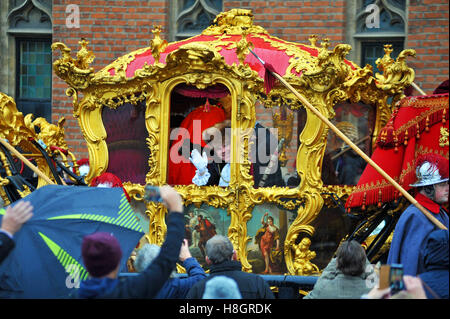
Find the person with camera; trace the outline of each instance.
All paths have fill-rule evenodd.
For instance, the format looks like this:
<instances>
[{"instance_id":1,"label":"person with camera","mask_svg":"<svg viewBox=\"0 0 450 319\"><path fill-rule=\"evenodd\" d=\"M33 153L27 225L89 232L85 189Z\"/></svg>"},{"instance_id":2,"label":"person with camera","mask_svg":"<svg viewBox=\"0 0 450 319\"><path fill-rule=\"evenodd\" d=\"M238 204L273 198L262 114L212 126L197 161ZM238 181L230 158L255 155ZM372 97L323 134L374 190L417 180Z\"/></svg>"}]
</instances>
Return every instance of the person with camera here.
<instances>
[{"instance_id":1,"label":"person with camera","mask_svg":"<svg viewBox=\"0 0 450 319\"><path fill-rule=\"evenodd\" d=\"M403 265L404 275L416 276L425 271L424 259L423 252L426 244L426 240L430 233L438 228L417 208L412 203L402 214L396 225L387 261L388 264L399 264ZM414 198L448 229L449 225L449 218L442 205L448 203L449 189L449 160L436 154L426 154L418 158L416 168L417 183L409 185L417 188L417 194Z\"/></svg>"},{"instance_id":2,"label":"person with camera","mask_svg":"<svg viewBox=\"0 0 450 319\"><path fill-rule=\"evenodd\" d=\"M361 295L361 299L427 299L427 296L423 287L422 282L420 278L406 275L401 278L404 284L404 289L398 292L394 293L391 291L391 287L380 289L378 285L372 288L369 293Z\"/></svg>"},{"instance_id":3,"label":"person with camera","mask_svg":"<svg viewBox=\"0 0 450 319\"><path fill-rule=\"evenodd\" d=\"M197 282L205 278L206 278L206 273L196 259L191 254L188 244L188 240L184 239L179 255L179 259L185 269L188 277L180 278L175 277L175 270L171 273L170 277L155 297L155 299L184 299L186 296L190 288ZM134 265L137 272L142 272L153 262L160 252L160 247L154 244L145 244L142 248L138 250Z\"/></svg>"},{"instance_id":4,"label":"person with camera","mask_svg":"<svg viewBox=\"0 0 450 319\"><path fill-rule=\"evenodd\" d=\"M182 198L171 186L162 186L160 190L160 195L164 204L168 208L167 229L167 235L159 254L147 268L136 277L130 277L119 281L118 276L122 254L119 242L114 236L108 233L99 232L84 236L82 244L82 255L83 261L91 277L80 284L76 297L93 299L98 297L103 299L110 298L118 299L127 298L154 298L170 276L179 258L180 250L184 238L185 228Z\"/></svg>"},{"instance_id":5,"label":"person with camera","mask_svg":"<svg viewBox=\"0 0 450 319\"><path fill-rule=\"evenodd\" d=\"M206 242L206 261L210 266L210 275L206 278L193 285L187 294L186 299L200 299L204 298L205 290L209 282L218 276L225 276L236 281L240 294L243 299L273 299L275 298L269 286L262 277L256 274L244 272L241 264L237 259L236 252L233 247L233 245L228 237L221 235L216 235ZM236 298L230 295L229 298Z\"/></svg>"}]
</instances>

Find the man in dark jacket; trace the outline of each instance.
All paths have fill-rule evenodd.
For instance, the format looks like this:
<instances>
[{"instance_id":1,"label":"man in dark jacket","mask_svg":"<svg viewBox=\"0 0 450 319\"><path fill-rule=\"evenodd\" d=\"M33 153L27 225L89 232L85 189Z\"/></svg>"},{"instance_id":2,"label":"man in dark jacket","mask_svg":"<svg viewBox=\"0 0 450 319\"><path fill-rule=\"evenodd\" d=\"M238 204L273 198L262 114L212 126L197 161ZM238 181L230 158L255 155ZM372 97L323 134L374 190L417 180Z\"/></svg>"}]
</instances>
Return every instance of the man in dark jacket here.
<instances>
[{"instance_id":1,"label":"man in dark jacket","mask_svg":"<svg viewBox=\"0 0 450 319\"><path fill-rule=\"evenodd\" d=\"M11 251L15 246L13 238L14 234L21 229L22 225L30 219L33 215L33 206L28 202L24 201L20 201L13 206L8 206L6 210L0 208L0 215L3 215L1 222L0 233L0 263L8 256Z\"/></svg>"},{"instance_id":2,"label":"man in dark jacket","mask_svg":"<svg viewBox=\"0 0 450 319\"><path fill-rule=\"evenodd\" d=\"M236 260L236 253L233 248L233 245L227 237L220 235L216 235L207 241L206 248L206 262L211 265L209 277L196 283L190 290L186 298L189 299L202 299L204 294L205 286L208 281L217 276L225 276L234 279L238 285L241 295L243 299L274 299L274 295L263 278L255 274L243 272L241 263Z\"/></svg>"},{"instance_id":3,"label":"man in dark jacket","mask_svg":"<svg viewBox=\"0 0 450 319\"><path fill-rule=\"evenodd\" d=\"M90 279L81 282L77 297L82 298L153 298L162 287L169 277L177 262L185 231L182 200L180 196L174 189L169 186L165 186L160 188L161 197L169 212L167 220L167 232L166 239L161 248L160 254L156 258L144 271L137 276L128 278L121 281L117 278L122 254L119 243L116 238L109 234L105 233L95 233L87 236L83 239L82 248L82 254L84 263L91 277Z\"/></svg>"},{"instance_id":4,"label":"man in dark jacket","mask_svg":"<svg viewBox=\"0 0 450 319\"><path fill-rule=\"evenodd\" d=\"M412 203L401 215L395 227L387 262L389 264L403 264L404 275L416 276L424 271L423 256L420 254L425 246L428 235L438 228L418 209ZM416 170L417 182L409 186L417 187L418 192L414 198L448 229L449 225L449 218L447 213L445 212L443 204L448 203L449 189L449 160L436 154L426 154L419 157L417 161Z\"/></svg>"},{"instance_id":5,"label":"man in dark jacket","mask_svg":"<svg viewBox=\"0 0 450 319\"><path fill-rule=\"evenodd\" d=\"M449 230L437 230L432 232L431 232L427 239L427 243L425 249L422 253L424 260L425 271L419 275L422 281L426 284L425 291L428 299L433 299L438 297L441 298L449 299ZM433 295L427 288L427 286L437 295Z\"/></svg>"}]
</instances>

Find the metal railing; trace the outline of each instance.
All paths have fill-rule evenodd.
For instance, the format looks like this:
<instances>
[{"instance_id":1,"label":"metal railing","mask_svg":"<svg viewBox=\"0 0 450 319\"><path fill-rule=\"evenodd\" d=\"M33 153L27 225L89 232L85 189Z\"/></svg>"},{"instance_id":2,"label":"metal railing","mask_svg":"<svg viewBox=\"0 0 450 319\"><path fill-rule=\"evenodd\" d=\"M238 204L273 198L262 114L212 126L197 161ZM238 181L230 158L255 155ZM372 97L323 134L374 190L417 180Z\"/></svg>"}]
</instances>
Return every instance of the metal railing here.
<instances>
[{"instance_id":1,"label":"metal railing","mask_svg":"<svg viewBox=\"0 0 450 319\"><path fill-rule=\"evenodd\" d=\"M258 275L263 278L272 289L274 291L276 298L281 299L299 299L303 296L299 291L307 292L313 289L316 282L319 277L317 276L304 276L282 275ZM122 279L139 275L139 273L119 273L119 279ZM183 278L187 277L187 274L175 274L175 278Z\"/></svg>"}]
</instances>

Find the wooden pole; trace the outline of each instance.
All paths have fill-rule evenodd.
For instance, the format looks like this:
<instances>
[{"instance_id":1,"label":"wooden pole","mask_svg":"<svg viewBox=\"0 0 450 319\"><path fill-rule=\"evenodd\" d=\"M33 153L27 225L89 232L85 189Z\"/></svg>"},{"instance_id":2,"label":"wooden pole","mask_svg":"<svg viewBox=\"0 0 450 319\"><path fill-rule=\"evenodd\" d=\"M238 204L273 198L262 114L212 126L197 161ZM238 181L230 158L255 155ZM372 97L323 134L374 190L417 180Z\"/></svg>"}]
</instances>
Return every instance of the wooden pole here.
<instances>
[{"instance_id":1,"label":"wooden pole","mask_svg":"<svg viewBox=\"0 0 450 319\"><path fill-rule=\"evenodd\" d=\"M271 72L273 76L274 76L296 96L300 101L326 124L346 143L359 155L368 163L379 173L386 179L406 198L415 206L434 224L441 229L447 229L442 223L433 216L415 199L402 187L382 169L360 149L344 134L323 115L302 95L298 92L284 79L280 75L275 72Z\"/></svg>"},{"instance_id":2,"label":"wooden pole","mask_svg":"<svg viewBox=\"0 0 450 319\"><path fill-rule=\"evenodd\" d=\"M422 95L426 95L426 94L418 85L413 82L411 84L415 90L416 90Z\"/></svg>"},{"instance_id":3,"label":"wooden pole","mask_svg":"<svg viewBox=\"0 0 450 319\"><path fill-rule=\"evenodd\" d=\"M48 176L47 176L34 165L18 151L5 140L1 138L0 137L0 142L11 152L17 157L21 160L34 172L40 177L45 180L48 184L55 184L54 182L50 180Z\"/></svg>"},{"instance_id":4,"label":"wooden pole","mask_svg":"<svg viewBox=\"0 0 450 319\"><path fill-rule=\"evenodd\" d=\"M331 160L334 160L342 155L349 150L351 149L349 148L345 148L345 149L341 151L332 157L331 156ZM366 136L362 138L355 142L356 145L358 145L363 142L370 138L370 136Z\"/></svg>"}]
</instances>

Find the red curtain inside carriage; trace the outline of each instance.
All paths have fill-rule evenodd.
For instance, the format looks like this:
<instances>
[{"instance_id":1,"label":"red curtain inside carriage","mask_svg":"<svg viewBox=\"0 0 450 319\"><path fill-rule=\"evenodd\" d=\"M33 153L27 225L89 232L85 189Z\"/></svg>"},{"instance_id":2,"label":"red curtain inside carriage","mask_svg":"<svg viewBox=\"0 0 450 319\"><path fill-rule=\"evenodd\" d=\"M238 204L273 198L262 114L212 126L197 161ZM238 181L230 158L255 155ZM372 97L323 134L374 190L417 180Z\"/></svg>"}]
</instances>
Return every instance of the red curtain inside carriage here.
<instances>
[{"instance_id":1,"label":"red curtain inside carriage","mask_svg":"<svg viewBox=\"0 0 450 319\"><path fill-rule=\"evenodd\" d=\"M145 124L145 100L134 105L129 103L124 104L114 109L105 106L102 111L102 119L107 135L106 141L108 149L108 166L106 171L115 175L122 181L127 181L144 185L146 175L149 170L148 161L150 153L146 141L148 135Z\"/></svg>"}]
</instances>

